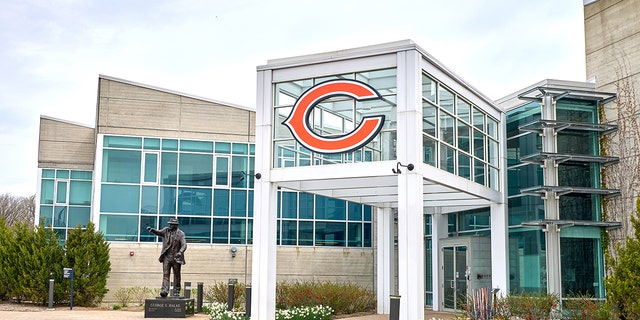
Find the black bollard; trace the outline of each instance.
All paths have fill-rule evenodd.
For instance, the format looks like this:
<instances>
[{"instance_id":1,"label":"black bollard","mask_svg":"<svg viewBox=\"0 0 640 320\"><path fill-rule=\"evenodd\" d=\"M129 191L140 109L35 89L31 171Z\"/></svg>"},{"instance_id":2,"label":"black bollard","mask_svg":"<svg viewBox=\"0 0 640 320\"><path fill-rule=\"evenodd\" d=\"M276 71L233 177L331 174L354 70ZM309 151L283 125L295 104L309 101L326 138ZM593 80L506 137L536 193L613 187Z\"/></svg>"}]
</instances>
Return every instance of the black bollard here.
<instances>
[{"instance_id":1,"label":"black bollard","mask_svg":"<svg viewBox=\"0 0 640 320\"><path fill-rule=\"evenodd\" d=\"M229 279L228 286L228 303L227 310L232 312L234 304L235 286L236 282L237 284L237 279Z\"/></svg>"},{"instance_id":2,"label":"black bollard","mask_svg":"<svg viewBox=\"0 0 640 320\"><path fill-rule=\"evenodd\" d=\"M251 316L251 285L247 285L245 289L245 316L250 318Z\"/></svg>"},{"instance_id":3,"label":"black bollard","mask_svg":"<svg viewBox=\"0 0 640 320\"><path fill-rule=\"evenodd\" d=\"M197 285L197 312L200 313L202 312L203 300L203 282L198 282Z\"/></svg>"},{"instance_id":4,"label":"black bollard","mask_svg":"<svg viewBox=\"0 0 640 320\"><path fill-rule=\"evenodd\" d=\"M49 309L53 309L54 290L54 279L50 279L49 284L49 296L48 307Z\"/></svg>"},{"instance_id":5,"label":"black bollard","mask_svg":"<svg viewBox=\"0 0 640 320\"><path fill-rule=\"evenodd\" d=\"M191 293L191 282L185 282L184 285L184 296L186 299L190 299Z\"/></svg>"},{"instance_id":6,"label":"black bollard","mask_svg":"<svg viewBox=\"0 0 640 320\"><path fill-rule=\"evenodd\" d=\"M391 295L390 298L390 320L399 320L400 302L400 296L398 295Z\"/></svg>"}]
</instances>

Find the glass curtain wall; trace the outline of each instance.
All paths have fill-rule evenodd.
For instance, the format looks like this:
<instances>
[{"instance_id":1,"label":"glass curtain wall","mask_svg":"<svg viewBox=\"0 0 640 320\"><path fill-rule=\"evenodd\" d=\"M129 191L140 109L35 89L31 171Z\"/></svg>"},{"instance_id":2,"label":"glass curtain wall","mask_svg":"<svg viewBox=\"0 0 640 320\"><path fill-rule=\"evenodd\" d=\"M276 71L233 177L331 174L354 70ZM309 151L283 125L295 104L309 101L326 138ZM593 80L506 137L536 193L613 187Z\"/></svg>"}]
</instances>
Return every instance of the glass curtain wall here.
<instances>
[{"instance_id":1,"label":"glass curtain wall","mask_svg":"<svg viewBox=\"0 0 640 320\"><path fill-rule=\"evenodd\" d=\"M78 226L84 228L90 220L91 215L92 187L92 171L56 169L43 169L41 176L41 186L39 204L39 224L45 226L52 227L61 241L65 240L69 230Z\"/></svg>"},{"instance_id":2,"label":"glass curtain wall","mask_svg":"<svg viewBox=\"0 0 640 320\"><path fill-rule=\"evenodd\" d=\"M423 162L446 171L496 190L500 190L499 179L499 153L498 130L499 122L443 84L424 72L422 78L423 146Z\"/></svg>"},{"instance_id":3,"label":"glass curtain wall","mask_svg":"<svg viewBox=\"0 0 640 320\"><path fill-rule=\"evenodd\" d=\"M381 161L396 159L395 143L396 139L396 106L397 94L395 69L385 69L339 75L328 77L311 78L285 82L275 84L274 93L274 113L273 127L274 155L273 164L274 168L301 166L322 165L344 163ZM377 136L363 148L350 152L338 154L323 154L312 152L299 144L293 137L288 128L282 124L290 114L297 99L308 89L317 84L334 79L354 79L368 84L374 88L382 95L382 99L378 99L360 102L350 98L342 96L333 97L325 100L315 106L309 120L315 133L326 137L341 136L354 130L360 123L365 116L385 115L385 122L383 128Z\"/></svg>"},{"instance_id":4,"label":"glass curtain wall","mask_svg":"<svg viewBox=\"0 0 640 320\"><path fill-rule=\"evenodd\" d=\"M146 231L147 226L158 228L166 227L170 218L177 217L189 243L238 244L251 244L253 225L254 145L245 143L220 142L138 137L104 136L100 210L100 228L108 241L156 242L160 239ZM279 190L278 209L279 245L314 246L371 247L372 235L371 207L317 195Z\"/></svg>"},{"instance_id":5,"label":"glass curtain wall","mask_svg":"<svg viewBox=\"0 0 640 320\"><path fill-rule=\"evenodd\" d=\"M517 127L540 119L540 104L530 103L507 112L508 203L509 235L509 249L511 290L515 292L546 292L546 262L545 237L541 229L522 226L523 222L545 219L544 203L541 197L521 194L520 189L544 185L542 169L539 164L520 162L521 157L541 152L541 138L534 132L521 132ZM561 234L561 267L563 296L578 294L588 294L595 297L603 297L603 258L600 229L596 227L563 227ZM560 197L560 220L572 220L600 221L601 196L589 194L567 194ZM558 176L559 186L600 188L600 166L596 163L588 163L580 164L564 162L558 165ZM580 155L599 155L598 134L594 132L584 132L564 130L557 134L557 148L559 154ZM557 101L557 121L592 123L598 123L597 106L594 102L565 99Z\"/></svg>"}]
</instances>

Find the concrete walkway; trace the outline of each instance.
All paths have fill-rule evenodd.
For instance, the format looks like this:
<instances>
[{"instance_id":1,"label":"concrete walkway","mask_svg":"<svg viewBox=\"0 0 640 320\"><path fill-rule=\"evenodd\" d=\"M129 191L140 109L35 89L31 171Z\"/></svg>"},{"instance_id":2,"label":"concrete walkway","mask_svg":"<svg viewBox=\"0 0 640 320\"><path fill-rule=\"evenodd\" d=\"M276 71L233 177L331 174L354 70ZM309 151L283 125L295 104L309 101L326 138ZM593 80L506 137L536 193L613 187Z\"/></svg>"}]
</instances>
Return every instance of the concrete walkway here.
<instances>
[{"instance_id":1,"label":"concrete walkway","mask_svg":"<svg viewBox=\"0 0 640 320\"><path fill-rule=\"evenodd\" d=\"M71 310L59 307L52 310L26 311L0 311L0 320L133 320L144 319L144 311L101 310L78 308ZM425 312L425 320L431 320L434 316L435 319L450 320L455 319L454 315L450 313L435 312L427 310ZM374 314L349 318L342 318L339 320L388 320L390 315L381 315ZM204 314L197 314L186 319L199 320L208 319L208 315ZM168 320L171 318L154 318L161 320Z\"/></svg>"}]
</instances>

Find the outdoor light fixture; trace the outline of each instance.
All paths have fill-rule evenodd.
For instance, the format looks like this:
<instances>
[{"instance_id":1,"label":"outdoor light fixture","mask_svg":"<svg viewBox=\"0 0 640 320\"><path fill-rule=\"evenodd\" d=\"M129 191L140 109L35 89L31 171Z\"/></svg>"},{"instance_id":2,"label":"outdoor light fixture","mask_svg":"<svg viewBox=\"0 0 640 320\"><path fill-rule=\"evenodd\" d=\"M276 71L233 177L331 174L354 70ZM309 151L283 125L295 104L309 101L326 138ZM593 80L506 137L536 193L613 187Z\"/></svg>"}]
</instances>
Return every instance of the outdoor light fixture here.
<instances>
[{"instance_id":1,"label":"outdoor light fixture","mask_svg":"<svg viewBox=\"0 0 640 320\"><path fill-rule=\"evenodd\" d=\"M252 175L243 171L241 171L242 175L239 180L242 181L246 178L244 177L247 176ZM260 179L262 175L259 173L255 173L257 174L253 175L256 179Z\"/></svg>"},{"instance_id":2,"label":"outdoor light fixture","mask_svg":"<svg viewBox=\"0 0 640 320\"><path fill-rule=\"evenodd\" d=\"M404 167L411 171L414 169L414 165L411 163L410 163L406 165L401 164L401 162L397 162L396 168L394 170L392 167L392 171L394 174L398 174L402 173L400 167Z\"/></svg>"},{"instance_id":3,"label":"outdoor light fixture","mask_svg":"<svg viewBox=\"0 0 640 320\"><path fill-rule=\"evenodd\" d=\"M230 249L232 258L235 258L236 256L237 251L237 247L233 246Z\"/></svg>"}]
</instances>

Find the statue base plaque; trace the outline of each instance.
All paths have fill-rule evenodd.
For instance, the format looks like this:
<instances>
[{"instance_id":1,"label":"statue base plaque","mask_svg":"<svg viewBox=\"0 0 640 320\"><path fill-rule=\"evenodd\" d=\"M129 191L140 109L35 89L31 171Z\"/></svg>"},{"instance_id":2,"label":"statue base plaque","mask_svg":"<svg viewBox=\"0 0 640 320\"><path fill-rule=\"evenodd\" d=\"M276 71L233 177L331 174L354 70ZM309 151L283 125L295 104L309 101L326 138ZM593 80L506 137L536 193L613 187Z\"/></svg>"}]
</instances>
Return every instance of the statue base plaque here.
<instances>
[{"instance_id":1,"label":"statue base plaque","mask_svg":"<svg viewBox=\"0 0 640 320\"><path fill-rule=\"evenodd\" d=\"M194 315L194 299L190 299L183 297L157 297L154 299L145 299L145 311L144 318L184 318Z\"/></svg>"}]
</instances>

